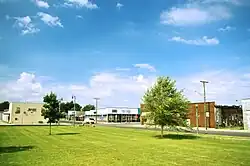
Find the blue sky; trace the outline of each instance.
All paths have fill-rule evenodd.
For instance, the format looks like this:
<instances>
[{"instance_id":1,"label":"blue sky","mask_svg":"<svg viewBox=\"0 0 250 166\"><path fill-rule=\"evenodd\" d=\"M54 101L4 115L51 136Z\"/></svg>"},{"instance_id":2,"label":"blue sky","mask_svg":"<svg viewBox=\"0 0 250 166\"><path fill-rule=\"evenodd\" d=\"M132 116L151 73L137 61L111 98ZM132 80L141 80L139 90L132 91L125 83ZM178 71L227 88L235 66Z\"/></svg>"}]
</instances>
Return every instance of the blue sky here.
<instances>
[{"instance_id":1,"label":"blue sky","mask_svg":"<svg viewBox=\"0 0 250 166\"><path fill-rule=\"evenodd\" d=\"M152 85L157 76L164 75L170 76L177 81L178 88L185 88L187 97L192 101L199 101L203 98L193 91L201 92L199 79L208 79L208 99L214 100L218 103L233 104L236 100L250 96L245 90L249 88L250 76L250 22L248 21L250 4L247 0L165 0L111 0L107 1L95 0L90 1L84 0L63 0L59 1L53 0L48 1L42 0L0 0L0 100L41 101L41 96L52 90L68 101L73 93L77 96L79 102L83 104L92 102L92 96L101 96L103 105L117 105L138 106L142 95L146 88Z\"/></svg>"}]
</instances>

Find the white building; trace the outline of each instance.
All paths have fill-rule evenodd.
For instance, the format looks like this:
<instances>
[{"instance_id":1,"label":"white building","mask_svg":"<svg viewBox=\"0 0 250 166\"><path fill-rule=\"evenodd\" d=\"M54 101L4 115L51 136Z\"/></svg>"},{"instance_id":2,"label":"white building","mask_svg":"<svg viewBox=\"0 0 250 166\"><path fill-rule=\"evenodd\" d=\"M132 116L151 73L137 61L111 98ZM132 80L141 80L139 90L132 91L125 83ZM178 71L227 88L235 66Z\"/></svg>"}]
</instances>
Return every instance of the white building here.
<instances>
[{"instance_id":1,"label":"white building","mask_svg":"<svg viewBox=\"0 0 250 166\"><path fill-rule=\"evenodd\" d=\"M242 99L241 102L242 106L243 116L244 129L246 130L250 130L250 98L246 99Z\"/></svg>"},{"instance_id":2,"label":"white building","mask_svg":"<svg viewBox=\"0 0 250 166\"><path fill-rule=\"evenodd\" d=\"M2 120L13 124L32 124L45 123L47 122L41 114L42 106L43 108L43 103L36 103L18 102L12 102L9 104L9 108L8 111L5 112L4 111L2 116L3 116Z\"/></svg>"},{"instance_id":3,"label":"white building","mask_svg":"<svg viewBox=\"0 0 250 166\"><path fill-rule=\"evenodd\" d=\"M85 114L85 118L90 117L95 119L96 116L98 121L111 122L139 122L140 116L140 109L138 108L119 107L108 107L106 108L101 108L97 110L97 114L96 114L96 110L86 111Z\"/></svg>"}]
</instances>

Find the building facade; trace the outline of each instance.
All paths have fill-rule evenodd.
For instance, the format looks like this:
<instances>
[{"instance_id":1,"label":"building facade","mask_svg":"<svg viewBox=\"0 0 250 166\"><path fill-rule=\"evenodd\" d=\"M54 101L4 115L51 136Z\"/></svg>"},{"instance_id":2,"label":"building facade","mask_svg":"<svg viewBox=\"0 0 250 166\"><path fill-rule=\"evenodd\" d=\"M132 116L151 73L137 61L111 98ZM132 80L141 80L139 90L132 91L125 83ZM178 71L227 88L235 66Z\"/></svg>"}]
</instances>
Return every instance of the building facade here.
<instances>
[{"instance_id":1,"label":"building facade","mask_svg":"<svg viewBox=\"0 0 250 166\"><path fill-rule=\"evenodd\" d=\"M243 114L243 119L244 129L246 130L250 130L250 98L246 99L242 99L241 101Z\"/></svg>"},{"instance_id":2,"label":"building facade","mask_svg":"<svg viewBox=\"0 0 250 166\"><path fill-rule=\"evenodd\" d=\"M46 121L42 115L41 117L41 111L43 107L43 103L31 103L14 102L10 103L8 112L5 112L6 118L3 120L9 123L16 124L31 124L46 123Z\"/></svg>"},{"instance_id":3,"label":"building facade","mask_svg":"<svg viewBox=\"0 0 250 166\"><path fill-rule=\"evenodd\" d=\"M90 117L95 119L97 116L97 121L108 122L118 122L116 123L125 122L139 122L140 120L140 109L138 108L119 107L108 107L106 108L101 108L97 110L97 112L96 114L96 110L86 111L85 114L85 118L86 118Z\"/></svg>"},{"instance_id":4,"label":"building facade","mask_svg":"<svg viewBox=\"0 0 250 166\"><path fill-rule=\"evenodd\" d=\"M205 127L205 123L208 128L214 128L216 127L215 118L215 113L216 111L215 106L215 102L207 102L207 113L204 112L204 103L190 103L189 106L189 110L188 117L187 122L188 120L189 125L195 127L196 125L196 107L197 105L198 121L198 126L201 127ZM149 113L144 111L144 104L141 104L141 124L149 123L153 123L154 122L149 122L146 116ZM206 119L206 123L205 121Z\"/></svg>"},{"instance_id":5,"label":"building facade","mask_svg":"<svg viewBox=\"0 0 250 166\"><path fill-rule=\"evenodd\" d=\"M243 113L242 108L241 106L237 106L233 105L234 106L220 105L215 105L216 111L216 121L217 127L243 127Z\"/></svg>"}]
</instances>

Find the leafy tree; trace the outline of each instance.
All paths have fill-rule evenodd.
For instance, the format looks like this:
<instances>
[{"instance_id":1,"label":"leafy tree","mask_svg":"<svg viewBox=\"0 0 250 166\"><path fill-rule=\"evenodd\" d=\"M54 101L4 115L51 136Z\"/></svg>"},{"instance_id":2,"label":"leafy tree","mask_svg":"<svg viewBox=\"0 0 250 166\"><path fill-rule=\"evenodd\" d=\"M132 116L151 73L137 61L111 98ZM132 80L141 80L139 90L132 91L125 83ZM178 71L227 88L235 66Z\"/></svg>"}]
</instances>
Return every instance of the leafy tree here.
<instances>
[{"instance_id":1,"label":"leafy tree","mask_svg":"<svg viewBox=\"0 0 250 166\"><path fill-rule=\"evenodd\" d=\"M48 123L50 124L50 128L49 135L51 135L51 123L55 123L59 121L60 117L59 106L59 102L57 98L56 94L51 92L51 93L46 95L45 97L44 95L43 101L45 104L43 105L42 114L40 115L44 116L44 119L48 119L48 120L47 124Z\"/></svg>"},{"instance_id":2,"label":"leafy tree","mask_svg":"<svg viewBox=\"0 0 250 166\"><path fill-rule=\"evenodd\" d=\"M90 104L86 105L85 105L82 110L85 111L95 110L95 106Z\"/></svg>"},{"instance_id":3,"label":"leafy tree","mask_svg":"<svg viewBox=\"0 0 250 166\"><path fill-rule=\"evenodd\" d=\"M148 116L146 117L151 121L153 121L155 125L159 125L161 128L161 135L163 138L163 130L164 126L185 126L188 113L188 107L189 101L183 96L182 91L178 91L175 85L175 81L172 80L168 77L159 77L154 85L149 89L147 91L143 97L143 101L145 105L145 109L144 107L145 112L149 112Z\"/></svg>"},{"instance_id":4,"label":"leafy tree","mask_svg":"<svg viewBox=\"0 0 250 166\"><path fill-rule=\"evenodd\" d=\"M60 104L60 111L63 112L68 113L69 110L74 110L74 104L72 100L71 102L61 103ZM77 103L75 103L75 110L77 111L81 111L81 106Z\"/></svg>"},{"instance_id":5,"label":"leafy tree","mask_svg":"<svg viewBox=\"0 0 250 166\"><path fill-rule=\"evenodd\" d=\"M5 102L0 103L0 111L4 111L5 109L9 109L9 102L7 101L3 101Z\"/></svg>"}]
</instances>

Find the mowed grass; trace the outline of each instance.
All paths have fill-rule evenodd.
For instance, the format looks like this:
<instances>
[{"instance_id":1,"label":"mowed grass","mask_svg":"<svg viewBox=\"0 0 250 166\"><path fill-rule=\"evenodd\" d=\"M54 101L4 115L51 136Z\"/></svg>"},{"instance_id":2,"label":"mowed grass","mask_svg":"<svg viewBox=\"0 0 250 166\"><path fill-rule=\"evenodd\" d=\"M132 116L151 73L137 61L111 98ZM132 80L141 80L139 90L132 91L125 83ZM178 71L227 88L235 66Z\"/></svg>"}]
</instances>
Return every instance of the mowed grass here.
<instances>
[{"instance_id":1,"label":"mowed grass","mask_svg":"<svg viewBox=\"0 0 250 166\"><path fill-rule=\"evenodd\" d=\"M11 127L0 127L0 166L44 166L65 166L69 165L76 166L84 165L99 166L117 166L121 165L126 166L130 165L139 166L148 166L152 165L159 166L175 165L196 166L213 166L220 165L229 166L250 165L250 142L248 139L214 136L202 136L196 139L195 135L189 135L185 136L181 135L177 136L170 132L163 140L158 138L159 131L151 131L131 129L123 129L108 127L93 127L52 126L52 136L48 135L49 128L43 126Z\"/></svg>"}]
</instances>

